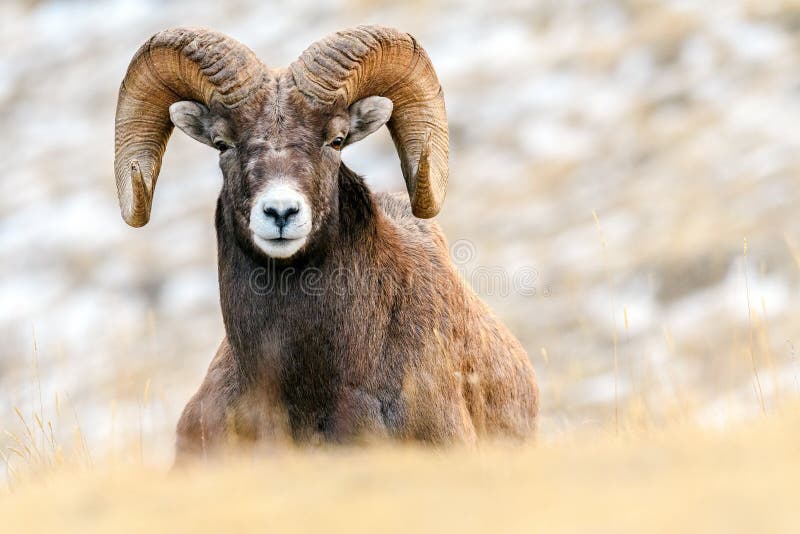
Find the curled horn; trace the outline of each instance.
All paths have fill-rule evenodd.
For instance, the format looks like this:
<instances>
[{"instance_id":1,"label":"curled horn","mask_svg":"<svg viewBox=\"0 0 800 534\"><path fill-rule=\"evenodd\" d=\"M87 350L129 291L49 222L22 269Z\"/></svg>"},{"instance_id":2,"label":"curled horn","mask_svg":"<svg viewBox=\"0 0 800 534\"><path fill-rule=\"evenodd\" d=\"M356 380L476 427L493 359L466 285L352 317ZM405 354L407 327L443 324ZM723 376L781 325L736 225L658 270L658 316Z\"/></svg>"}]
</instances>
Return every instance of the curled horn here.
<instances>
[{"instance_id":1,"label":"curled horn","mask_svg":"<svg viewBox=\"0 0 800 534\"><path fill-rule=\"evenodd\" d=\"M334 33L312 44L290 67L298 89L307 96L327 105L342 97L348 105L366 96L382 96L391 99L394 105L392 117L387 124L398 152L414 215L421 218L431 218L439 212L445 196L448 177L448 131L443 92L431 62L424 50L412 36L391 28L375 26L361 26Z\"/></svg>"},{"instance_id":2,"label":"curled horn","mask_svg":"<svg viewBox=\"0 0 800 534\"><path fill-rule=\"evenodd\" d=\"M138 50L132 59L119 91L115 129L115 172L119 202L123 218L130 225L136 227L145 225L149 220L153 194L167 142L173 129L168 106L180 100L194 100L208 106L215 102L229 108L236 107L249 100L262 84L267 69L249 48L223 34L200 28L173 28L156 33Z\"/></svg>"}]
</instances>

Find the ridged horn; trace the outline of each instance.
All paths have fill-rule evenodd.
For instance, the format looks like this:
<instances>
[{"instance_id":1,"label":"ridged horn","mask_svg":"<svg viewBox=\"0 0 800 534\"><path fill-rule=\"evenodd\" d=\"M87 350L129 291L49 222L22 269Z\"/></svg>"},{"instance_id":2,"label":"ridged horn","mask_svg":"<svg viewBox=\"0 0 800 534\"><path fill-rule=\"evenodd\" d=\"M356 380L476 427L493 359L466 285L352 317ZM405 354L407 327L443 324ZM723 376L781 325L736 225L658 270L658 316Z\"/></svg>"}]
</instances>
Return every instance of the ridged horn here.
<instances>
[{"instance_id":1,"label":"ridged horn","mask_svg":"<svg viewBox=\"0 0 800 534\"><path fill-rule=\"evenodd\" d=\"M340 97L349 105L366 96L381 96L391 99L394 105L392 117L387 124L398 152L414 215L421 218L430 218L438 213L445 197L448 177L448 130L443 92L432 64L425 51L411 35L391 28L376 26L360 26L354 29L339 31L316 42L306 49L290 67L298 89L307 96L324 104L332 104Z\"/></svg>"},{"instance_id":2,"label":"ridged horn","mask_svg":"<svg viewBox=\"0 0 800 534\"><path fill-rule=\"evenodd\" d=\"M249 100L262 84L267 69L250 49L226 35L202 28L172 28L157 33L141 46L132 59L120 88L117 105L115 131L115 172L119 202L123 218L130 225L136 227L145 225L149 220L153 194L165 149L173 128L169 113L169 105L181 100L193 100L209 106L215 102L232 109Z\"/></svg>"}]
</instances>

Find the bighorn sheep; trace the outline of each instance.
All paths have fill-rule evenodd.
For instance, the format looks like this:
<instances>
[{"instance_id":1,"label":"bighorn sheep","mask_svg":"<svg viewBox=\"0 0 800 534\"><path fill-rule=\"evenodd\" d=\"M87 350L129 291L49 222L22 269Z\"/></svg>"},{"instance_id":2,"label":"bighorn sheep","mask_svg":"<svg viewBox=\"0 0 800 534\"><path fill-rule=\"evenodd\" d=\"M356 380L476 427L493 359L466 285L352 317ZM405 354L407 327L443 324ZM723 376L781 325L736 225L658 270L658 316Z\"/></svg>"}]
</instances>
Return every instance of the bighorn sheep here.
<instances>
[{"instance_id":1,"label":"bighorn sheep","mask_svg":"<svg viewBox=\"0 0 800 534\"><path fill-rule=\"evenodd\" d=\"M449 257L444 235L432 219L441 209L448 177L448 134L443 93L428 55L412 36L390 28L368 26L337 32L311 45L289 68L268 69L249 48L224 35L207 29L177 28L156 33L135 53L120 89L116 118L115 173L122 216L131 227L146 225L162 158L174 124L194 139L218 149L223 182L216 209L220 294L226 334L200 388L184 409L177 428L177 459L227 443L317 442L350 443L372 437L417 440L440 444L472 442L483 436L527 439L535 433L538 393L534 371L522 346L460 278ZM340 160L340 149L372 133L386 123L399 153L409 195L375 194Z\"/></svg>"}]
</instances>

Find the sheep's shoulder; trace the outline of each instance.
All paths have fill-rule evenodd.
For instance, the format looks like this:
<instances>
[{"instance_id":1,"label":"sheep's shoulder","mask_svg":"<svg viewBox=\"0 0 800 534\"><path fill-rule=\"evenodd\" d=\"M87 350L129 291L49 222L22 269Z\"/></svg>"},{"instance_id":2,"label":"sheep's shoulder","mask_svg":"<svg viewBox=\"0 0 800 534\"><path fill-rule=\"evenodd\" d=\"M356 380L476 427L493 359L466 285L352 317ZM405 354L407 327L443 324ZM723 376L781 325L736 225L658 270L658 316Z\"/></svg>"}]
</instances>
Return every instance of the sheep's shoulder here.
<instances>
[{"instance_id":1,"label":"sheep's shoulder","mask_svg":"<svg viewBox=\"0 0 800 534\"><path fill-rule=\"evenodd\" d=\"M408 238L414 238L421 242L439 247L445 245L445 240L440 228L433 219L419 219L413 215L409 199L407 193L378 193L375 197L379 208L386 217L395 224L396 228Z\"/></svg>"}]
</instances>

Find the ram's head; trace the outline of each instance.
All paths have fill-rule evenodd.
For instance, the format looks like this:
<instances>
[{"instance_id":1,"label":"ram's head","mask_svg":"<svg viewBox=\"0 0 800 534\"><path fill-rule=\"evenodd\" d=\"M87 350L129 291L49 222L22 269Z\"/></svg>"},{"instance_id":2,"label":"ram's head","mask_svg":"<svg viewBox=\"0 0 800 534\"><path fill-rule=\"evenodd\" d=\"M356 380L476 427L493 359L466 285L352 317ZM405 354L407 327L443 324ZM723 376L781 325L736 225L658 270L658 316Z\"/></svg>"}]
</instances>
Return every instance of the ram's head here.
<instances>
[{"instance_id":1,"label":"ram's head","mask_svg":"<svg viewBox=\"0 0 800 534\"><path fill-rule=\"evenodd\" d=\"M288 69L268 69L249 48L227 36L206 29L180 28L165 30L153 36L136 52L120 89L116 119L115 173L122 216L130 226L143 226L149 219L153 194L166 145L174 125L201 142L218 149L224 179L221 198L231 210L237 231L261 252L276 258L289 258L318 235L336 202L341 148L359 140L386 123L397 148L414 215L427 219L439 211L447 186L448 133L442 91L429 58L413 37L392 29L372 26L337 32L311 45Z\"/></svg>"}]
</instances>

